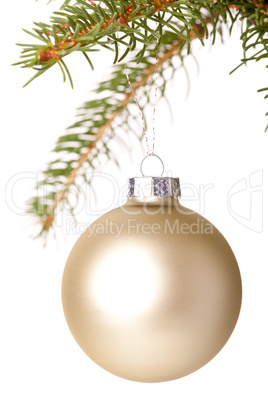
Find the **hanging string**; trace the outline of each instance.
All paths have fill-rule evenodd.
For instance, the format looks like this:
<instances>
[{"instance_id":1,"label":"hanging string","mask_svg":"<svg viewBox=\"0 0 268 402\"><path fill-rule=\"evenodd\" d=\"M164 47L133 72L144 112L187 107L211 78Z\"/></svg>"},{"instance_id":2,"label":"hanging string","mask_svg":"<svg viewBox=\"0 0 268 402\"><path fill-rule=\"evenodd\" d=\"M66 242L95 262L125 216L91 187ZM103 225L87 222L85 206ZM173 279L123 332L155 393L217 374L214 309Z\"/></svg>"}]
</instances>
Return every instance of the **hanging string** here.
<instances>
[{"instance_id":1,"label":"hanging string","mask_svg":"<svg viewBox=\"0 0 268 402\"><path fill-rule=\"evenodd\" d=\"M158 83L158 77L159 73L158 68L158 59L159 41L159 36L157 39L156 48L156 52L155 67L156 65L155 72L155 79L154 77L155 83L155 92L153 109L152 118L152 122L153 138L152 149L152 153L154 156L155 142L155 124L156 106L157 101ZM156 29L157 27L157 22L156 24Z\"/></svg>"},{"instance_id":2,"label":"hanging string","mask_svg":"<svg viewBox=\"0 0 268 402\"><path fill-rule=\"evenodd\" d=\"M152 141L152 149L151 147L150 149L148 136L145 127L145 121L143 111L138 99L136 95L130 80L126 66L124 64L125 70L125 72L128 83L133 95L135 101L137 105L140 112L142 123L143 136L145 137L147 149L147 155L154 155L155 153L155 139L156 135L155 128L156 102L157 104L158 81L157 83L158 75L158 56L159 42L159 38L157 38L156 49L155 74L154 79L155 83L154 100L152 115L152 130L153 134Z\"/></svg>"},{"instance_id":3,"label":"hanging string","mask_svg":"<svg viewBox=\"0 0 268 402\"><path fill-rule=\"evenodd\" d=\"M148 151L147 153L149 153L150 149L149 148L149 144L147 135L145 127L145 123L144 116L143 112L138 99L136 95L130 80L126 66L124 64L125 69L125 73L127 78L128 83L132 92L134 98L139 109L142 122L142 124L143 136L145 137Z\"/></svg>"}]
</instances>

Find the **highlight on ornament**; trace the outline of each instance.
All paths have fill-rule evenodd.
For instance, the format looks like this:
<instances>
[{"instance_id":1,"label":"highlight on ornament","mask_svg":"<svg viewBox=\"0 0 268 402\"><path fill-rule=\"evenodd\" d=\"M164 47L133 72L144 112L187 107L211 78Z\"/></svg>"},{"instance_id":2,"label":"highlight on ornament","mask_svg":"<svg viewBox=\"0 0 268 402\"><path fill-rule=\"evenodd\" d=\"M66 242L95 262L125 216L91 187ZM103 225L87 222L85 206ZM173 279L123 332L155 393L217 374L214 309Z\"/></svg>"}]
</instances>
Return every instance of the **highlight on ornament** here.
<instances>
[{"instance_id":1,"label":"highlight on ornament","mask_svg":"<svg viewBox=\"0 0 268 402\"><path fill-rule=\"evenodd\" d=\"M143 176L129 179L128 199L124 205L105 214L89 226L74 245L67 261L62 280L62 299L65 316L71 332L80 347L93 361L106 370L125 379L142 382L160 382L178 379L199 369L216 356L228 340L234 329L240 312L242 293L240 272L234 255L228 243L215 226L200 215L180 204L180 183L178 178Z\"/></svg>"}]
</instances>

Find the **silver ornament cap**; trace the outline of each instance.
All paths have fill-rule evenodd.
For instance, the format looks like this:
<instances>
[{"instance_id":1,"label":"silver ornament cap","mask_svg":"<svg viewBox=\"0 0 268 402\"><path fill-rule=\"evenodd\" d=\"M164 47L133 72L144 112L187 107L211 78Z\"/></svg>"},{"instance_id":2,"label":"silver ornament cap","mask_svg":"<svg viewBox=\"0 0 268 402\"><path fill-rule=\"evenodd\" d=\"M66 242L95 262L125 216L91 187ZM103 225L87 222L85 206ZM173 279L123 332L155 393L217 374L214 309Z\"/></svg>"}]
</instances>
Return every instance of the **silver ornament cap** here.
<instances>
[{"instance_id":1,"label":"silver ornament cap","mask_svg":"<svg viewBox=\"0 0 268 402\"><path fill-rule=\"evenodd\" d=\"M143 177L135 177L129 178L128 193L128 198L137 197L151 197L156 196L162 198L168 196L172 197L177 198L181 196L180 182L179 178L167 177L162 177L164 170L164 165L162 160L157 154L151 153L144 157L141 163L140 168ZM153 160L158 163L158 169L161 168L157 176L150 174L145 174L146 167L144 162L150 162Z\"/></svg>"},{"instance_id":2,"label":"silver ornament cap","mask_svg":"<svg viewBox=\"0 0 268 402\"><path fill-rule=\"evenodd\" d=\"M176 198L181 196L180 182L179 178L165 177L148 177L142 176L144 177L137 177L129 178L128 194L128 198L137 197L148 197L157 196L161 198L166 196L170 196Z\"/></svg>"}]
</instances>

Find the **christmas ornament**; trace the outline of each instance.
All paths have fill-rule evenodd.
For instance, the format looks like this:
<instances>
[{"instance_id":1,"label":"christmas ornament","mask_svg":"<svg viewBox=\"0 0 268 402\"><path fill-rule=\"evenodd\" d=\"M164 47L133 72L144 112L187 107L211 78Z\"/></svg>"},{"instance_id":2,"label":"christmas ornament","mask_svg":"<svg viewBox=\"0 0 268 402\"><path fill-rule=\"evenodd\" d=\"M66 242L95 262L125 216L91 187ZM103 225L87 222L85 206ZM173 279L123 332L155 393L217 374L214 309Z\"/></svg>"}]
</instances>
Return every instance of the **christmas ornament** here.
<instances>
[{"instance_id":1,"label":"christmas ornament","mask_svg":"<svg viewBox=\"0 0 268 402\"><path fill-rule=\"evenodd\" d=\"M234 254L224 237L209 221L193 211L182 206L179 201L180 189L179 178L159 177L129 178L129 192L126 204L104 215L91 225L77 241L67 261L62 282L62 299L65 316L72 334L85 353L96 363L113 374L131 380L143 382L159 382L177 379L193 372L209 362L222 348L230 336L235 326L240 312L242 291L240 273Z\"/></svg>"}]
</instances>

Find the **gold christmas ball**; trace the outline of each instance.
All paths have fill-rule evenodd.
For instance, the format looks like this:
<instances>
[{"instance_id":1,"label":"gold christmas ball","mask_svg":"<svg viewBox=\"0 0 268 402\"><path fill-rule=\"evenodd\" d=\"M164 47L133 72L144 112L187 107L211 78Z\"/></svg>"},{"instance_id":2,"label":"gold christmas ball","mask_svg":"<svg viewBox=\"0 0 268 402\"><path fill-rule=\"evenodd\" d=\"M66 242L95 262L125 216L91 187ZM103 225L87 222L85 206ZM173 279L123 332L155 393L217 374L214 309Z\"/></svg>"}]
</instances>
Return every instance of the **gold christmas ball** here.
<instances>
[{"instance_id":1,"label":"gold christmas ball","mask_svg":"<svg viewBox=\"0 0 268 402\"><path fill-rule=\"evenodd\" d=\"M67 261L63 276L62 287L62 299L65 316L69 327L76 341L87 355L100 366L112 373L126 379L143 382L159 382L177 379L193 372L209 362L222 348L230 336L236 324L240 312L242 292L240 272L234 255L226 240L212 224L200 215L182 206L174 196L146 196L142 197L133 195L125 205L106 214L90 225L77 241Z\"/></svg>"}]
</instances>

